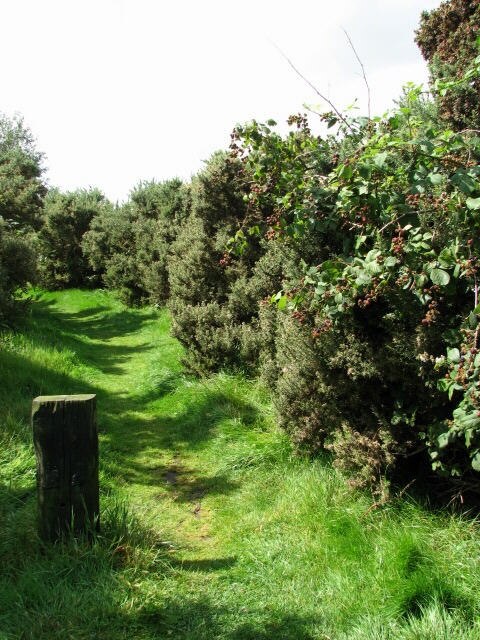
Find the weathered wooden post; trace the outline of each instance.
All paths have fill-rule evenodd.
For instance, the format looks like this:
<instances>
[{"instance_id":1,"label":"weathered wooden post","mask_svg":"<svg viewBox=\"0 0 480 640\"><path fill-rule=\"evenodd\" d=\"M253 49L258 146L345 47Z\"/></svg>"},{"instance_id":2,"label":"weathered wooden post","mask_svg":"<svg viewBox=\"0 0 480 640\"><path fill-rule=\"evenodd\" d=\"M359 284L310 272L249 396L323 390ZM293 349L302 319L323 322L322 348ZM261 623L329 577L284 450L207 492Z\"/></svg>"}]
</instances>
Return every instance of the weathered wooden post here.
<instances>
[{"instance_id":1,"label":"weathered wooden post","mask_svg":"<svg viewBox=\"0 0 480 640\"><path fill-rule=\"evenodd\" d=\"M33 400L32 411L32 425L37 464L37 485L40 535L44 540L53 541L58 539L68 532L92 534L99 526L98 436L96 421L96 395L78 395L40 396Z\"/></svg>"}]
</instances>

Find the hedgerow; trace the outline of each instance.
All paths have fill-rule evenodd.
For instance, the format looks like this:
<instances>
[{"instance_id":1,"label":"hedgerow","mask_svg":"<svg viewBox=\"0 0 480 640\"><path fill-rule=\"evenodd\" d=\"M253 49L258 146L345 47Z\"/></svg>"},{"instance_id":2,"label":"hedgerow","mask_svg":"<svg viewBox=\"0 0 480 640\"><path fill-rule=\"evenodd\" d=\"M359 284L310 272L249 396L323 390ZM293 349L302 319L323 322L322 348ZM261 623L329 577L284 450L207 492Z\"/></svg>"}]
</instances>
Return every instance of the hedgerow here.
<instances>
[{"instance_id":1,"label":"hedgerow","mask_svg":"<svg viewBox=\"0 0 480 640\"><path fill-rule=\"evenodd\" d=\"M237 129L233 152L254 178L249 215L268 241L296 246L315 237L318 252L303 264L303 275L293 288L285 286L273 299L283 314L276 340L277 380L274 387L281 421L297 441L315 450L326 446L335 452L341 464L351 463L355 450L364 451L359 476L372 481L420 447L428 450L434 470L458 476L470 476L480 469L479 334L477 267L480 196L479 167L480 139L475 132L456 133L415 116L421 96L419 89L411 87L399 109L384 119L350 121L337 138L329 138L331 169L325 173L325 141L311 136L304 118L298 118L292 123L304 130L305 141L298 155L280 170L271 157L283 159L292 136L282 140L269 126L254 124Z\"/></svg>"}]
</instances>

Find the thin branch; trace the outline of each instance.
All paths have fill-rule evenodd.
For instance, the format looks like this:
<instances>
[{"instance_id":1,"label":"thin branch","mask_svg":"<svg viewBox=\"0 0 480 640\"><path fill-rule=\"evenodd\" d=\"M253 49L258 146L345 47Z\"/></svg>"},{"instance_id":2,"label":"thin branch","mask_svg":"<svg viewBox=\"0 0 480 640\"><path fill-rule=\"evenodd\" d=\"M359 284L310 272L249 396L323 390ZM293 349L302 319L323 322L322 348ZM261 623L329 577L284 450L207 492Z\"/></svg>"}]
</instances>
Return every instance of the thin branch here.
<instances>
[{"instance_id":1,"label":"thin branch","mask_svg":"<svg viewBox=\"0 0 480 640\"><path fill-rule=\"evenodd\" d=\"M371 120L371 93L364 66L362 61L359 56L351 39L346 29L342 28L342 29L353 52L361 68L363 76L364 81L367 89L368 107L368 119Z\"/></svg>"},{"instance_id":2,"label":"thin branch","mask_svg":"<svg viewBox=\"0 0 480 640\"><path fill-rule=\"evenodd\" d=\"M293 63L289 57L280 49L276 43L272 42L273 45L299 77L310 86L310 87L321 99L327 103L339 118L348 128L354 134L354 130L351 125L342 114L336 107L331 100L319 91L315 85L303 75Z\"/></svg>"}]
</instances>

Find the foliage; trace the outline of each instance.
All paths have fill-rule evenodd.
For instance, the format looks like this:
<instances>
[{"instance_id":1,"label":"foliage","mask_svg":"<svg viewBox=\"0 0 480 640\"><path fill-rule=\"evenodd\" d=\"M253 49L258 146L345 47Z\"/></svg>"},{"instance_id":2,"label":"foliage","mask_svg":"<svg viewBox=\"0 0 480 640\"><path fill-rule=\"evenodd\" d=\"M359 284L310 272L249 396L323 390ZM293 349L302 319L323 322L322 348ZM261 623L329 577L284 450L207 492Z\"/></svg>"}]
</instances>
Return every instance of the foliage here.
<instances>
[{"instance_id":1,"label":"foliage","mask_svg":"<svg viewBox=\"0 0 480 640\"><path fill-rule=\"evenodd\" d=\"M479 158L480 138L473 132L457 133L417 117L420 90L411 86L398 110L384 119L352 121L353 132L340 131L340 138L329 138L331 170L325 173L326 142L310 135L305 121L298 118L292 122L303 129L305 140L296 156L282 157L282 148L291 145L290 135L283 141L269 127L255 124L237 130L233 155L243 158L244 165L253 177L250 217L264 218L262 230L267 240L297 245L314 236L318 252L303 264L303 276L294 287L285 287L272 300L291 318L277 334L277 404L281 409L280 419L298 440L316 448L329 443L338 453L337 439L348 432L350 438L380 440L384 465L372 461L372 473L377 476L394 460L423 443L429 451L434 469L456 475L469 475L480 466L480 424L477 395L478 301L477 297L478 213L480 206Z\"/></svg>"},{"instance_id":2,"label":"foliage","mask_svg":"<svg viewBox=\"0 0 480 640\"><path fill-rule=\"evenodd\" d=\"M39 248L39 268L41 284L52 289L62 288L70 286L81 286L90 285L96 282L94 272L83 253L82 246L83 237L89 229L92 219L96 216L103 216L107 210L111 209L111 205L100 191L96 189L84 190L63 193L57 189L51 189L45 199L43 221L43 225L38 234Z\"/></svg>"},{"instance_id":3,"label":"foliage","mask_svg":"<svg viewBox=\"0 0 480 640\"><path fill-rule=\"evenodd\" d=\"M480 82L477 67L480 62L477 58L476 65L472 66L472 62L478 54L478 44L480 17L480 5L477 0L451 0L444 2L436 9L422 14L420 26L416 33L416 41L430 67L431 78L433 83L440 113L453 129L478 128L480 123ZM445 83L452 90L444 92Z\"/></svg>"},{"instance_id":4,"label":"foliage","mask_svg":"<svg viewBox=\"0 0 480 640\"><path fill-rule=\"evenodd\" d=\"M90 228L85 234L82 241L82 250L92 269L101 275L102 281L108 288L116 290L122 300L130 304L134 304L147 294L141 285L139 269L136 260L135 227L138 217L131 205L128 203L120 206L116 205L103 211L101 215L97 215L91 220Z\"/></svg>"},{"instance_id":5,"label":"foliage","mask_svg":"<svg viewBox=\"0 0 480 640\"><path fill-rule=\"evenodd\" d=\"M167 267L167 255L189 208L189 191L178 178L161 183L153 182L143 182L133 189L126 204L98 212L92 222L90 231L84 237L83 250L92 268L102 274L103 281L107 287L117 290L122 300L130 304L146 301L156 304L164 304L169 294L169 285Z\"/></svg>"},{"instance_id":6,"label":"foliage","mask_svg":"<svg viewBox=\"0 0 480 640\"><path fill-rule=\"evenodd\" d=\"M18 229L22 230L39 227L43 200L46 193L46 188L42 179L43 167L43 155L36 150L33 136L20 117L10 118L0 114L0 217L13 229Z\"/></svg>"},{"instance_id":7,"label":"foliage","mask_svg":"<svg viewBox=\"0 0 480 640\"><path fill-rule=\"evenodd\" d=\"M137 216L135 228L136 263L138 267L141 286L146 293L149 302L156 304L165 304L169 296L169 280L167 264L167 259L170 247L176 238L181 225L188 214L190 193L188 189L178 178L163 182L147 182L141 183L132 191L130 198Z\"/></svg>"},{"instance_id":8,"label":"foliage","mask_svg":"<svg viewBox=\"0 0 480 640\"><path fill-rule=\"evenodd\" d=\"M226 243L236 232L245 220L246 208L239 164L221 152L213 155L203 171L194 178L191 185L192 205L190 214L183 225L173 246L169 264L171 295L169 304L173 314L173 333L188 349L185 362L192 371L203 374L225 366L246 365L255 361L255 357L246 355L253 347L248 326L258 306L256 296L249 298L243 286L257 258L262 251L257 242L247 243L240 259L232 263L226 250Z\"/></svg>"},{"instance_id":9,"label":"foliage","mask_svg":"<svg viewBox=\"0 0 480 640\"><path fill-rule=\"evenodd\" d=\"M0 327L6 322L12 323L25 306L26 300L19 300L17 294L26 288L27 284L33 282L36 277L36 256L28 241L17 233L11 230L5 222L0 219Z\"/></svg>"},{"instance_id":10,"label":"foliage","mask_svg":"<svg viewBox=\"0 0 480 640\"><path fill-rule=\"evenodd\" d=\"M27 302L19 302L17 294L30 282L34 281L36 276L35 263L35 253L33 239L33 229L39 227L43 200L46 190L42 177L43 169L42 165L43 155L36 150L33 138L30 132L25 126L21 118L10 119L0 114L0 323L13 322Z\"/></svg>"}]
</instances>

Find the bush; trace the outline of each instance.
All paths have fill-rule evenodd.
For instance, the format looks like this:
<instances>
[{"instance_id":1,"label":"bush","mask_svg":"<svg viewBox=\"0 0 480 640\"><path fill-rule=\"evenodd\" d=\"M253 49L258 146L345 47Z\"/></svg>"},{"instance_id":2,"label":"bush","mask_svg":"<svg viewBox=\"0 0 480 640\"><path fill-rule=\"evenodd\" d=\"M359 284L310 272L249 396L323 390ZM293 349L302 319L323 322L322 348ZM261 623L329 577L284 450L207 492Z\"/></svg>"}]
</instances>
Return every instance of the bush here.
<instances>
[{"instance_id":1,"label":"bush","mask_svg":"<svg viewBox=\"0 0 480 640\"><path fill-rule=\"evenodd\" d=\"M0 114L0 216L8 225L11 229L20 230L39 228L44 197L47 190L42 178L43 170L43 155L36 150L33 137L21 118L17 117L12 119Z\"/></svg>"},{"instance_id":2,"label":"bush","mask_svg":"<svg viewBox=\"0 0 480 640\"><path fill-rule=\"evenodd\" d=\"M131 304L146 302L157 304L165 303L169 295L169 280L167 268L167 256L182 221L188 212L189 202L189 191L180 180L174 179L163 183L149 182L140 183L131 193L129 202L124 205L115 207L98 213L92 221L91 228L83 240L83 250L92 268L99 272L106 286L117 291L124 302Z\"/></svg>"},{"instance_id":3,"label":"bush","mask_svg":"<svg viewBox=\"0 0 480 640\"><path fill-rule=\"evenodd\" d=\"M429 67L433 86L437 81L455 83L451 90L446 93L435 91L440 114L454 129L478 128L480 121L480 79L476 76L465 82L460 81L479 52L477 40L479 35L480 15L480 6L477 0L452 0L442 3L437 9L422 14L420 26L416 33L416 41Z\"/></svg>"},{"instance_id":4,"label":"bush","mask_svg":"<svg viewBox=\"0 0 480 640\"><path fill-rule=\"evenodd\" d=\"M0 325L13 322L26 304L25 300L19 299L18 294L25 289L26 285L35 281L36 275L36 255L29 242L7 227L5 222L0 220Z\"/></svg>"},{"instance_id":5,"label":"bush","mask_svg":"<svg viewBox=\"0 0 480 640\"><path fill-rule=\"evenodd\" d=\"M139 270L136 260L136 242L135 225L137 221L137 214L129 203L124 205L106 208L101 214L94 217L91 222L89 231L83 236L82 245L83 252L91 268L101 276L103 282L108 288L116 290L122 300L128 304L134 304L146 296L146 291L141 287Z\"/></svg>"},{"instance_id":6,"label":"bush","mask_svg":"<svg viewBox=\"0 0 480 640\"><path fill-rule=\"evenodd\" d=\"M131 201L137 216L135 228L136 262L138 267L141 287L146 293L148 301L155 304L165 304L169 296L170 290L167 259L170 248L177 236L181 225L188 214L189 206L189 190L178 178L161 183L151 182L140 183L131 193Z\"/></svg>"},{"instance_id":7,"label":"bush","mask_svg":"<svg viewBox=\"0 0 480 640\"><path fill-rule=\"evenodd\" d=\"M26 301L20 302L17 294L36 278L35 261L35 246L33 231L40 225L43 202L46 188L42 179L43 169L42 164L43 156L35 148L33 137L20 118L10 119L0 114L0 323L14 322Z\"/></svg>"},{"instance_id":8,"label":"bush","mask_svg":"<svg viewBox=\"0 0 480 640\"><path fill-rule=\"evenodd\" d=\"M91 222L95 216L102 216L111 206L100 191L94 189L63 193L56 189L52 189L48 194L45 200L43 219L43 225L38 234L39 244L39 270L41 283L46 287L53 289L91 285L97 283L96 273L92 268L83 252L82 245L83 237L89 229Z\"/></svg>"},{"instance_id":9,"label":"bush","mask_svg":"<svg viewBox=\"0 0 480 640\"><path fill-rule=\"evenodd\" d=\"M244 218L246 210L240 179L238 163L232 163L226 155L218 153L213 156L205 168L191 183L192 208L173 246L168 265L170 277L171 299L169 304L173 315L173 333L188 349L186 364L193 372L204 374L222 367L241 365L242 339L241 323L248 320L251 314L248 303L230 305L231 285L249 273L259 251L257 243L246 248L246 252L235 261L225 253L227 240L235 233Z\"/></svg>"},{"instance_id":10,"label":"bush","mask_svg":"<svg viewBox=\"0 0 480 640\"><path fill-rule=\"evenodd\" d=\"M258 317L259 326L270 338L259 332L261 370L273 389L280 422L300 446L314 452L326 448L334 452L338 465L356 471L358 484L381 482L382 473L407 466L405 455L423 449L439 473L460 476L476 484L475 472L480 470L480 399L476 380L480 370L478 335L480 312L476 282L478 246L476 219L480 204L477 163L480 153L479 138L472 132L455 135L427 119L419 88L409 87L397 112L378 122L352 121L327 143L311 135L303 117L291 119L298 131L282 140L269 126L253 124L238 130L234 152L252 178L249 216L270 245L288 247L297 260L284 264L275 313L266 300Z\"/></svg>"}]
</instances>

